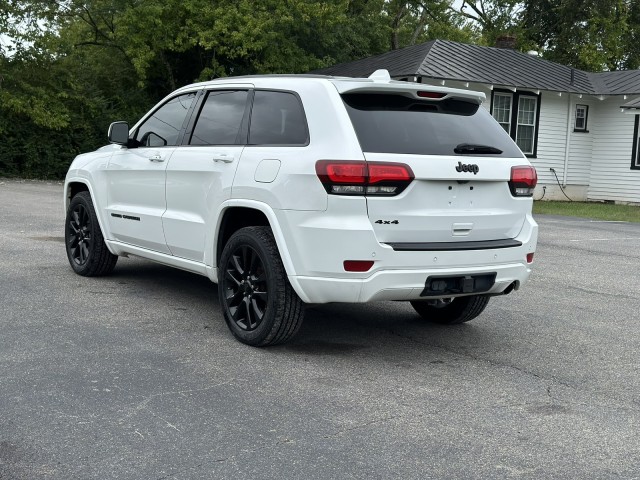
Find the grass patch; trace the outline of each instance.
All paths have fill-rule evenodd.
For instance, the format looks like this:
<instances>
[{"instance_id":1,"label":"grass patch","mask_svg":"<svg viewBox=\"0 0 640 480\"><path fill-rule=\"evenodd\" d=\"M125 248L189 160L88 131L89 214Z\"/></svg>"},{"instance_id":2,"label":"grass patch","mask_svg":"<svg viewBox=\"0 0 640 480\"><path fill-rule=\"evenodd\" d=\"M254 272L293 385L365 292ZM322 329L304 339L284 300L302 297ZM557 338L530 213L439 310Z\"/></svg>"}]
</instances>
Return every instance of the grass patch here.
<instances>
[{"instance_id":1,"label":"grass patch","mask_svg":"<svg viewBox=\"0 0 640 480\"><path fill-rule=\"evenodd\" d=\"M587 202L540 201L534 201L533 214L549 214L588 218L600 220L636 222L640 223L640 206L611 204L607 203Z\"/></svg>"}]
</instances>

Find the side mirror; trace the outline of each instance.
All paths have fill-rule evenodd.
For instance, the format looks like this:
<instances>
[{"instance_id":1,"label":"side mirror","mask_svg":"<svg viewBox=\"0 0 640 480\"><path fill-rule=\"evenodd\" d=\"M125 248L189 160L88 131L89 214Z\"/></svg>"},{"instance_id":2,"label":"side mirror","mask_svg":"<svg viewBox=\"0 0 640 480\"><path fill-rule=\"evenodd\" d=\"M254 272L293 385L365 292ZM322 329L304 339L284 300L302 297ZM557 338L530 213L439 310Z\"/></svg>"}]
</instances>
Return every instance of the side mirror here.
<instances>
[{"instance_id":1,"label":"side mirror","mask_svg":"<svg viewBox=\"0 0 640 480\"><path fill-rule=\"evenodd\" d=\"M127 122L122 121L111 123L108 132L108 137L109 143L113 144L117 144L127 146L129 139L129 127Z\"/></svg>"}]
</instances>

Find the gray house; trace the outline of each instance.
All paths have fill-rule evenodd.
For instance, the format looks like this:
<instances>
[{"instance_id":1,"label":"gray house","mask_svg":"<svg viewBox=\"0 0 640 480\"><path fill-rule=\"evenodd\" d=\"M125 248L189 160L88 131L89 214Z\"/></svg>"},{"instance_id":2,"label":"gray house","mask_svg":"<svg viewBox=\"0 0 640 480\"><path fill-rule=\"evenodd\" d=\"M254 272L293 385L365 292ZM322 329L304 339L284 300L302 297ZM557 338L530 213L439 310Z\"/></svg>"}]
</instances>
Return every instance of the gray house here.
<instances>
[{"instance_id":1,"label":"gray house","mask_svg":"<svg viewBox=\"0 0 640 480\"><path fill-rule=\"evenodd\" d=\"M587 72L541 59L533 52L526 54L507 48L486 47L436 40L379 55L319 70L311 73L365 78L378 69L387 69L394 79L482 91L487 95L485 106L516 142L538 171L539 185L534 198L541 198L545 186L545 199L565 199L559 184L571 199L640 203L640 137L639 130L640 98L640 70L596 73Z\"/></svg>"}]
</instances>

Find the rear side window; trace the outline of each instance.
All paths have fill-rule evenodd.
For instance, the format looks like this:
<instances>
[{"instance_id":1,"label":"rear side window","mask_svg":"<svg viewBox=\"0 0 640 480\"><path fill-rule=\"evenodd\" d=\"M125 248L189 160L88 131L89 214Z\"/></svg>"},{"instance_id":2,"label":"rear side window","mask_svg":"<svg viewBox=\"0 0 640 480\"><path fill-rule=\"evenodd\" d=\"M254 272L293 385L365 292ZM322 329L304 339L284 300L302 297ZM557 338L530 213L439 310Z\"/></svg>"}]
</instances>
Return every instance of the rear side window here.
<instances>
[{"instance_id":1,"label":"rear side window","mask_svg":"<svg viewBox=\"0 0 640 480\"><path fill-rule=\"evenodd\" d=\"M437 101L424 101L397 94L373 94L355 93L342 96L363 151L367 152L430 155L456 155L455 150L461 151L460 146L476 145L490 147L484 151L485 156L519 157L523 155L503 128L493 119L488 111L473 103L455 99L448 99Z\"/></svg>"},{"instance_id":2,"label":"rear side window","mask_svg":"<svg viewBox=\"0 0 640 480\"><path fill-rule=\"evenodd\" d=\"M301 102L297 96L287 92L263 91L257 90L255 94L252 110L249 137L249 144L254 145L306 145L308 140L306 120Z\"/></svg>"},{"instance_id":3,"label":"rear side window","mask_svg":"<svg viewBox=\"0 0 640 480\"><path fill-rule=\"evenodd\" d=\"M236 145L246 107L248 91L209 91L198 116L189 144L194 145Z\"/></svg>"}]
</instances>

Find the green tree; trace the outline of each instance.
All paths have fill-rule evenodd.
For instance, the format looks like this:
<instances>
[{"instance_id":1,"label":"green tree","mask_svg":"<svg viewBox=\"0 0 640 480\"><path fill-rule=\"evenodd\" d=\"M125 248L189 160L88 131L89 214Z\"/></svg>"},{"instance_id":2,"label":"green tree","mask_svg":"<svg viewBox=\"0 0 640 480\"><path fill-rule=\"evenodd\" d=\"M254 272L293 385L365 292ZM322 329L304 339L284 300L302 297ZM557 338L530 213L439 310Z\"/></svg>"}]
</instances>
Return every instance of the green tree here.
<instances>
[{"instance_id":1,"label":"green tree","mask_svg":"<svg viewBox=\"0 0 640 480\"><path fill-rule=\"evenodd\" d=\"M521 41L522 35L520 21L520 16L522 12L522 4L521 0L463 0L457 13L464 18L470 21L479 28L481 38L479 43L491 46L495 45L497 38L503 35L507 34L515 36Z\"/></svg>"},{"instance_id":2,"label":"green tree","mask_svg":"<svg viewBox=\"0 0 640 480\"><path fill-rule=\"evenodd\" d=\"M0 0L0 31L13 40L0 46L0 131L4 141L0 143L0 174L53 177L62 176L74 154L104 145L107 125L114 120L134 121L155 102L179 86L213 77L262 73L298 73L360 58L436 38L471 41L477 38L475 27L453 12L451 0L68 0Z\"/></svg>"},{"instance_id":3,"label":"green tree","mask_svg":"<svg viewBox=\"0 0 640 480\"><path fill-rule=\"evenodd\" d=\"M466 23L464 19L454 12L451 0L414 0L410 1L391 0L383 2L382 8L389 20L391 50L435 39L440 39L467 42L473 41L476 36L472 25Z\"/></svg>"},{"instance_id":4,"label":"green tree","mask_svg":"<svg viewBox=\"0 0 640 480\"><path fill-rule=\"evenodd\" d=\"M4 135L0 147L0 174L48 177L61 177L74 154L104 145L105 130L110 121L120 119L134 121L155 102L178 86L214 76L277 72L281 73L300 72L387 51L388 28L382 8L383 0L266 0L262 1L240 0L146 0L141 2L126 0L56 0L28 1L0 0L0 30L14 40L0 47L0 134Z\"/></svg>"},{"instance_id":5,"label":"green tree","mask_svg":"<svg viewBox=\"0 0 640 480\"><path fill-rule=\"evenodd\" d=\"M638 2L630 0L524 0L523 26L529 40L539 46L547 59L589 71L616 70L627 68L639 68L638 46L637 42L640 26L640 15Z\"/></svg>"},{"instance_id":6,"label":"green tree","mask_svg":"<svg viewBox=\"0 0 640 480\"><path fill-rule=\"evenodd\" d=\"M0 18L0 26L11 35L11 41L0 52L0 134L4 140L0 144L0 175L17 175L29 177L59 178L63 176L72 158L80 152L90 150L105 143L106 125L116 118L135 119L148 107L150 96L136 88L135 71L122 55L113 55L109 49L67 47L60 34L68 35L65 24L50 14L54 11L41 4L11 2L10 9L3 9Z\"/></svg>"}]
</instances>

